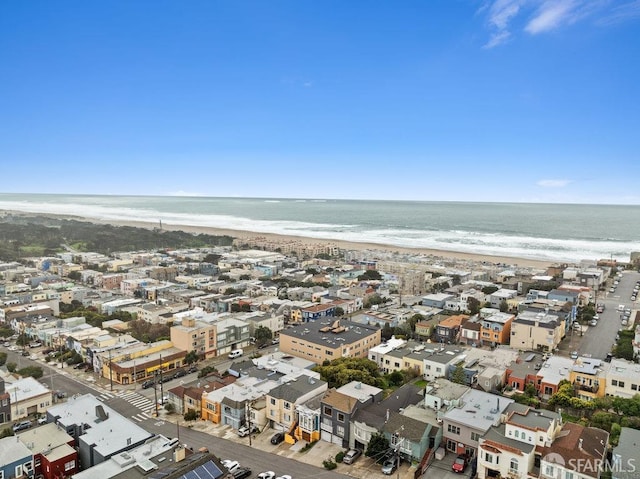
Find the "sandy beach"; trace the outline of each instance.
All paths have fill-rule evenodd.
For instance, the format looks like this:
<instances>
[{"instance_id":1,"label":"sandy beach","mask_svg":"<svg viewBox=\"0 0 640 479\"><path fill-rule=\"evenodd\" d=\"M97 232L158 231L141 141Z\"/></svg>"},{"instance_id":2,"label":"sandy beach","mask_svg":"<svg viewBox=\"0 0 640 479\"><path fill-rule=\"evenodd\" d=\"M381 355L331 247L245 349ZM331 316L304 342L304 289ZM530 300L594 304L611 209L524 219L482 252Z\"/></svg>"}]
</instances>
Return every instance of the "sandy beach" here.
<instances>
[{"instance_id":1,"label":"sandy beach","mask_svg":"<svg viewBox=\"0 0 640 479\"><path fill-rule=\"evenodd\" d=\"M286 235L209 227L170 224L162 223L163 230L183 231L195 234L224 235L240 239L248 240L260 238L268 242L285 244L293 241L307 245L329 244L334 245L343 250L360 251L370 251L374 260L376 252L387 252L411 255L420 255L438 260L443 260L489 264L496 264L537 269L543 271L550 266L552 262L518 257L485 255L451 251L420 248L410 248L366 242L359 242L323 239ZM151 229L158 228L158 222L128 221L109 221L79 216L32 213L3 210L0 213L18 216L38 216L62 218L99 224L110 224L118 226L128 226Z\"/></svg>"},{"instance_id":2,"label":"sandy beach","mask_svg":"<svg viewBox=\"0 0 640 479\"><path fill-rule=\"evenodd\" d=\"M381 252L390 252L404 254L429 256L435 259L467 261L480 263L499 264L545 270L553 263L545 261L505 256L482 255L451 251L416 248L406 248L374 243L345 241L313 238L257 232L185 225L170 225L163 223L162 227L166 230L179 230L195 234L224 235L247 240L259 237L269 242L280 243L295 241L306 245L329 244L334 245L343 250ZM108 223L145 228L157 228L159 224L134 221L130 222L121 221ZM107 223L96 220L84 218L85 221L97 223Z\"/></svg>"}]
</instances>

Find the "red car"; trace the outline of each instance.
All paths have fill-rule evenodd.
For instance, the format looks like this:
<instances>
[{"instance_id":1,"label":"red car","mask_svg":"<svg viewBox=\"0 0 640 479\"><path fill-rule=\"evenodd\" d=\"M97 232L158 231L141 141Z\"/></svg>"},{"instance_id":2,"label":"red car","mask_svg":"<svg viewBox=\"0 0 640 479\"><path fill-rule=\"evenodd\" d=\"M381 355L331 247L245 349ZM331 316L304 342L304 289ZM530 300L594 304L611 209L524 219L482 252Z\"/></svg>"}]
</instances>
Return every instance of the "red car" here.
<instances>
[{"instance_id":1,"label":"red car","mask_svg":"<svg viewBox=\"0 0 640 479\"><path fill-rule=\"evenodd\" d=\"M469 463L469 458L465 455L458 455L454 461L452 465L452 470L457 473L463 473L466 469Z\"/></svg>"}]
</instances>

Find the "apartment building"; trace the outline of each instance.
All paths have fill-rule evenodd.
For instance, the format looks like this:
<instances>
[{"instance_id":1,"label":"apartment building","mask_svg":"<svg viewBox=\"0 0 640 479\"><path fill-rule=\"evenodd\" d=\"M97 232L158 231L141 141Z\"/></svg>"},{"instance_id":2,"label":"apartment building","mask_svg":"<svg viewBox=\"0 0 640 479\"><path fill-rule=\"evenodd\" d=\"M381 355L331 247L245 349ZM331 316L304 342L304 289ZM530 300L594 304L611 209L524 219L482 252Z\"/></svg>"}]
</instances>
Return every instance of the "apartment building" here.
<instances>
[{"instance_id":1,"label":"apartment building","mask_svg":"<svg viewBox=\"0 0 640 479\"><path fill-rule=\"evenodd\" d=\"M548 352L557 348L565 334L566 326L565 319L556 314L530 311L523 311L518 314L511 324L510 339L510 347L515 349L524 350Z\"/></svg>"},{"instance_id":2,"label":"apartment building","mask_svg":"<svg viewBox=\"0 0 640 479\"><path fill-rule=\"evenodd\" d=\"M284 353L310 360L317 364L322 364L325 360L330 361L343 357L351 357L366 358L370 348L379 345L381 341L381 330L377 328L344 320L329 321L306 323L280 331L280 350Z\"/></svg>"},{"instance_id":3,"label":"apartment building","mask_svg":"<svg viewBox=\"0 0 640 479\"><path fill-rule=\"evenodd\" d=\"M514 315L509 313L497 312L481 320L480 339L482 344L492 346L509 344L510 338L511 325L515 317Z\"/></svg>"},{"instance_id":4,"label":"apartment building","mask_svg":"<svg viewBox=\"0 0 640 479\"><path fill-rule=\"evenodd\" d=\"M193 317L186 316L181 318L181 323L170 328L170 335L171 341L175 347L187 352L192 351L196 351L198 355L204 358L216 357L217 353L217 345L216 338L217 328L215 323L201 321Z\"/></svg>"},{"instance_id":5,"label":"apartment building","mask_svg":"<svg viewBox=\"0 0 640 479\"><path fill-rule=\"evenodd\" d=\"M605 392L607 396L614 396L626 398L630 398L640 393L640 365L623 359L616 359L612 359L608 369L605 374L606 378L606 387Z\"/></svg>"},{"instance_id":6,"label":"apartment building","mask_svg":"<svg viewBox=\"0 0 640 479\"><path fill-rule=\"evenodd\" d=\"M576 394L580 399L591 400L597 397L605 397L606 379L609 368L609 364L601 360L592 358L582 357L578 357L571 368L569 380L577 389Z\"/></svg>"}]
</instances>

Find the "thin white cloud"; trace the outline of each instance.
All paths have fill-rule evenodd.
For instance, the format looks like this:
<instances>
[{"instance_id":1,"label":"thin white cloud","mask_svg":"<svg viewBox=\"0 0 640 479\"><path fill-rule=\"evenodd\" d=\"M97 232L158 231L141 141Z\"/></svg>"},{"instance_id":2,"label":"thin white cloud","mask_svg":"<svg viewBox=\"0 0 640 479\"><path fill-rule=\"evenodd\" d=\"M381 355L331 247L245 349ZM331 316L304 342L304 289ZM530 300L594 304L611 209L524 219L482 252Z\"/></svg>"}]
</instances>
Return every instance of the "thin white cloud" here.
<instances>
[{"instance_id":1,"label":"thin white cloud","mask_svg":"<svg viewBox=\"0 0 640 479\"><path fill-rule=\"evenodd\" d=\"M556 0L554 1L545 1L538 9L534 17L526 24L525 31L532 34L536 34L554 29L565 23L571 23L573 20L573 15L580 3L574 0Z\"/></svg>"},{"instance_id":2,"label":"thin white cloud","mask_svg":"<svg viewBox=\"0 0 640 479\"><path fill-rule=\"evenodd\" d=\"M490 6L484 5L481 7L481 11L488 10L488 22L490 27L493 31L490 40L483 46L486 48L492 48L506 42L510 36L509 25L511 21L520 11L526 0L495 0Z\"/></svg>"},{"instance_id":3,"label":"thin white cloud","mask_svg":"<svg viewBox=\"0 0 640 479\"><path fill-rule=\"evenodd\" d=\"M571 184L571 180L551 179L545 179L543 180L539 180L536 184L541 187L548 188L561 188L567 186L570 182Z\"/></svg>"},{"instance_id":4,"label":"thin white cloud","mask_svg":"<svg viewBox=\"0 0 640 479\"><path fill-rule=\"evenodd\" d=\"M619 4L610 10L609 14L599 19L597 23L604 26L616 24L625 21L640 18L640 0L633 0L622 4Z\"/></svg>"},{"instance_id":5,"label":"thin white cloud","mask_svg":"<svg viewBox=\"0 0 640 479\"><path fill-rule=\"evenodd\" d=\"M490 34L489 40L485 43L484 48L493 48L503 44L513 37L513 33L520 29L532 35L542 34L580 21L586 18L591 18L597 25L612 25L624 21L640 18L640 0L613 1L609 0L488 0L475 13L485 16Z\"/></svg>"}]
</instances>

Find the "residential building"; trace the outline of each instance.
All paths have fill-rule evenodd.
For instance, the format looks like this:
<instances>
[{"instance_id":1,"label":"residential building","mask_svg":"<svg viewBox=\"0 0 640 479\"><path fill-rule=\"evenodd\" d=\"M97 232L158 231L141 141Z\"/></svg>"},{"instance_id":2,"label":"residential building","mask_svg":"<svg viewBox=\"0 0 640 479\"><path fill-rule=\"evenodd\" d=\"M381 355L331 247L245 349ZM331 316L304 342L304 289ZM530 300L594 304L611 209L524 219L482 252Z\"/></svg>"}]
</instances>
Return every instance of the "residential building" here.
<instances>
[{"instance_id":1,"label":"residential building","mask_svg":"<svg viewBox=\"0 0 640 479\"><path fill-rule=\"evenodd\" d=\"M592 358L583 357L579 357L575 361L571 370L569 379L577 389L576 394L580 399L591 400L597 397L604 397L605 393L607 373L609 369L609 364L601 360Z\"/></svg>"},{"instance_id":2,"label":"residential building","mask_svg":"<svg viewBox=\"0 0 640 479\"><path fill-rule=\"evenodd\" d=\"M348 447L366 450L372 435L377 434L384 429L385 424L389 423L392 413L397 415L397 411L405 410L412 405L420 404L423 400L422 391L412 383L408 383L399 388L386 398L381 401L381 396L376 395L372 402L356 409L351 418L350 425L349 442ZM385 433L388 440L394 431ZM419 439L417 435L413 440Z\"/></svg>"},{"instance_id":3,"label":"residential building","mask_svg":"<svg viewBox=\"0 0 640 479\"><path fill-rule=\"evenodd\" d=\"M484 345L495 346L499 344L509 344L510 336L511 324L514 318L514 315L510 313L497 312L487 317L482 319L480 334L481 343Z\"/></svg>"},{"instance_id":4,"label":"residential building","mask_svg":"<svg viewBox=\"0 0 640 479\"><path fill-rule=\"evenodd\" d=\"M304 323L280 332L280 350L284 353L310 360L317 364L321 364L326 360L330 361L343 357L349 357L366 358L370 348L378 345L381 341L381 330L377 328L344 320L337 320L330 322Z\"/></svg>"},{"instance_id":5,"label":"residential building","mask_svg":"<svg viewBox=\"0 0 640 479\"><path fill-rule=\"evenodd\" d=\"M460 330L460 342L469 346L477 346L481 344L480 333L482 327L482 323L479 317L475 316L461 325Z\"/></svg>"},{"instance_id":6,"label":"residential building","mask_svg":"<svg viewBox=\"0 0 640 479\"><path fill-rule=\"evenodd\" d=\"M577 479L599 479L606 463L607 445L609 437L609 433L601 429L588 427L573 423L565 423L560 434L550 446L545 448L540 463L540 479L566 478Z\"/></svg>"},{"instance_id":7,"label":"residential building","mask_svg":"<svg viewBox=\"0 0 640 479\"><path fill-rule=\"evenodd\" d=\"M512 299L516 297L518 293L516 290L501 288L491 294L486 298L491 307L499 310L503 302L507 303Z\"/></svg>"},{"instance_id":8,"label":"residential building","mask_svg":"<svg viewBox=\"0 0 640 479\"><path fill-rule=\"evenodd\" d=\"M439 322L436 328L435 337L435 342L449 344L458 342L459 337L462 324L466 322L469 318L468 315L461 314L448 317Z\"/></svg>"},{"instance_id":9,"label":"residential building","mask_svg":"<svg viewBox=\"0 0 640 479\"><path fill-rule=\"evenodd\" d=\"M640 393L640 366L636 363L622 359L613 358L605 375L606 377L606 388L605 392L607 396L614 396L626 398L631 398Z\"/></svg>"},{"instance_id":10,"label":"residential building","mask_svg":"<svg viewBox=\"0 0 640 479\"><path fill-rule=\"evenodd\" d=\"M478 441L491 428L500 424L502 415L508 406L515 401L482 391L470 389L461 399L461 404L449 410L444 414L443 423L443 431L446 450L458 454L466 454L470 456L475 456L478 446Z\"/></svg>"},{"instance_id":11,"label":"residential building","mask_svg":"<svg viewBox=\"0 0 640 479\"><path fill-rule=\"evenodd\" d=\"M186 316L181 318L181 322L175 325L170 328L170 335L171 341L176 348L187 352L194 351L200 356L204 358L209 358L217 356L217 347L216 336L217 328L215 324L199 320L193 317Z\"/></svg>"},{"instance_id":12,"label":"residential building","mask_svg":"<svg viewBox=\"0 0 640 479\"><path fill-rule=\"evenodd\" d=\"M368 352L368 359L375 362L381 370L384 368L384 361L385 355L394 350L403 347L407 342L406 340L402 339L395 338L393 335L390 339L376 346L370 348Z\"/></svg>"},{"instance_id":13,"label":"residential building","mask_svg":"<svg viewBox=\"0 0 640 479\"><path fill-rule=\"evenodd\" d=\"M83 468L88 468L105 461L117 454L134 448L142 444L154 435L112 409L90 394L70 398L65 402L54 406L47 411L47 422L54 422L76 440L80 461Z\"/></svg>"},{"instance_id":14,"label":"residential building","mask_svg":"<svg viewBox=\"0 0 640 479\"><path fill-rule=\"evenodd\" d=\"M79 471L78 452L74 449L75 439L54 423L49 423L44 425L17 433L18 438L31 452L33 456L33 468L35 476L45 479L56 479L70 476Z\"/></svg>"},{"instance_id":15,"label":"residential building","mask_svg":"<svg viewBox=\"0 0 640 479\"><path fill-rule=\"evenodd\" d=\"M571 371L574 364L574 360L563 356L551 355L542 364L540 369L537 373L537 384L538 393L544 398L548 398L557 392L561 381L565 380L569 381L571 376Z\"/></svg>"},{"instance_id":16,"label":"residential building","mask_svg":"<svg viewBox=\"0 0 640 479\"><path fill-rule=\"evenodd\" d=\"M477 462L477 479L497 478L526 479L530 477L529 471L533 470L535 462L535 445L524 443L506 436L506 426L502 424L489 430L480 438Z\"/></svg>"},{"instance_id":17,"label":"residential building","mask_svg":"<svg viewBox=\"0 0 640 479\"><path fill-rule=\"evenodd\" d=\"M450 370L464 358L464 349L459 346L441 346L433 344L423 350L425 355L423 362L423 376L425 380L431 381L441 377L448 377Z\"/></svg>"},{"instance_id":18,"label":"residential building","mask_svg":"<svg viewBox=\"0 0 640 479\"><path fill-rule=\"evenodd\" d=\"M13 478L33 477L33 456L31 451L26 445L19 441L13 436L0 438L0 478L6 479Z\"/></svg>"},{"instance_id":19,"label":"residential building","mask_svg":"<svg viewBox=\"0 0 640 479\"><path fill-rule=\"evenodd\" d=\"M11 398L10 394L6 391L4 379L0 376L0 425L11 420Z\"/></svg>"},{"instance_id":20,"label":"residential building","mask_svg":"<svg viewBox=\"0 0 640 479\"><path fill-rule=\"evenodd\" d=\"M297 407L323 394L327 391L327 383L316 377L310 375L308 376L303 374L291 380L278 385L269 391L265 396L267 410L266 414L272 428L278 431L285 431L288 435L287 440L293 442L295 439L295 430L298 425L298 419L296 413Z\"/></svg>"},{"instance_id":21,"label":"residential building","mask_svg":"<svg viewBox=\"0 0 640 479\"><path fill-rule=\"evenodd\" d=\"M6 393L9 395L11 407L11 419L15 421L21 418L25 418L31 415L39 415L45 413L49 407L53 404L53 392L38 381L32 377L25 377L14 382L6 387Z\"/></svg>"},{"instance_id":22,"label":"residential building","mask_svg":"<svg viewBox=\"0 0 640 479\"><path fill-rule=\"evenodd\" d=\"M352 443L350 421L357 410L382 400L383 391L376 387L353 381L339 388L327 390L321 399L320 427L322 440L336 444L346 448Z\"/></svg>"},{"instance_id":23,"label":"residential building","mask_svg":"<svg viewBox=\"0 0 640 479\"><path fill-rule=\"evenodd\" d=\"M565 335L566 325L564 318L556 314L530 311L519 312L515 319L511 322L511 329L510 348L526 351L534 351L549 352L556 349Z\"/></svg>"},{"instance_id":24,"label":"residential building","mask_svg":"<svg viewBox=\"0 0 640 479\"><path fill-rule=\"evenodd\" d=\"M422 305L440 309L444 309L445 305L447 301L455 299L455 296L447 293L436 293L427 295L422 298Z\"/></svg>"},{"instance_id":25,"label":"residential building","mask_svg":"<svg viewBox=\"0 0 640 479\"><path fill-rule=\"evenodd\" d=\"M622 427L617 446L613 447L611 465L610 469L612 472L612 479L637 479L639 473L638 448L640 444L640 430L634 429L627 427Z\"/></svg>"},{"instance_id":26,"label":"residential building","mask_svg":"<svg viewBox=\"0 0 640 479\"><path fill-rule=\"evenodd\" d=\"M543 358L542 353L524 352L513 362L508 366L507 371L506 379L505 383L512 388L520 392L524 392L527 385L533 385L538 391L537 379L538 381L538 371L542 368Z\"/></svg>"}]
</instances>

